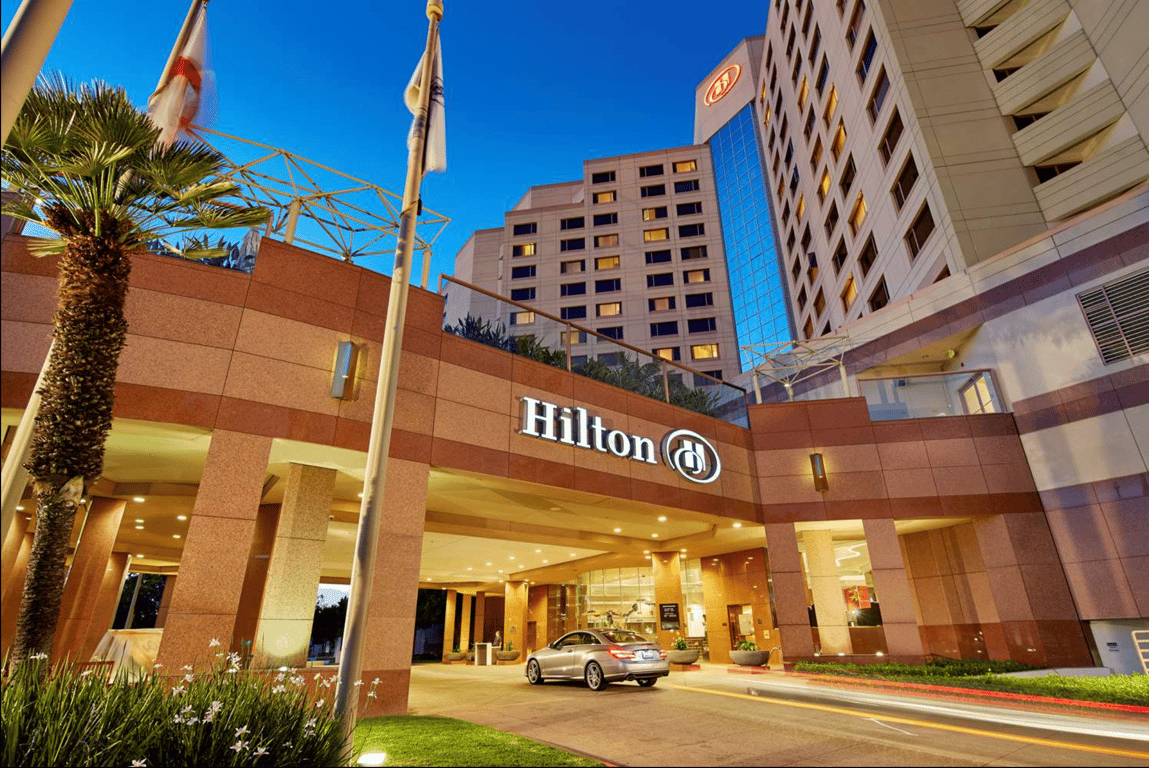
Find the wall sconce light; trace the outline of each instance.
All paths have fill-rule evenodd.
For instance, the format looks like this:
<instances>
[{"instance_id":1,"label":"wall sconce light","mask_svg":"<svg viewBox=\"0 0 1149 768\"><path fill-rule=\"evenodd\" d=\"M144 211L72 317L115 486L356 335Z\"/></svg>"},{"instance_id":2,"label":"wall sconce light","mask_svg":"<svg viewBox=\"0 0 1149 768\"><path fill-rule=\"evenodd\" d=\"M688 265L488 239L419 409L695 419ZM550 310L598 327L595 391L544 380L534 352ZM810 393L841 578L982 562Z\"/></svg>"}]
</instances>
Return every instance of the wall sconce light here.
<instances>
[{"instance_id":1,"label":"wall sconce light","mask_svg":"<svg viewBox=\"0 0 1149 768\"><path fill-rule=\"evenodd\" d=\"M350 341L340 341L337 347L335 358L332 383L331 396L336 399L351 400L354 396L354 386L358 354L358 346Z\"/></svg>"},{"instance_id":2,"label":"wall sconce light","mask_svg":"<svg viewBox=\"0 0 1149 768\"><path fill-rule=\"evenodd\" d=\"M815 490L821 492L829 491L828 480L822 453L811 453L810 458Z\"/></svg>"}]
</instances>

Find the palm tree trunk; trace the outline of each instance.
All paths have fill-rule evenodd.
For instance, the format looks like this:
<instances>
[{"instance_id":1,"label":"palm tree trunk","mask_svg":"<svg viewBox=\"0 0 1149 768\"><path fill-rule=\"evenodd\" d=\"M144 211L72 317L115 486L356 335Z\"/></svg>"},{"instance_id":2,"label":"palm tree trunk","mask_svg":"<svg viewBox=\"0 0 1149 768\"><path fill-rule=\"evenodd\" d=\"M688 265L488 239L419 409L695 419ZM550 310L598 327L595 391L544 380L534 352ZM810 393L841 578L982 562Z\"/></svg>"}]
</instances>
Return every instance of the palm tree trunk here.
<instances>
[{"instance_id":1,"label":"palm tree trunk","mask_svg":"<svg viewBox=\"0 0 1149 768\"><path fill-rule=\"evenodd\" d=\"M50 224L69 242L60 263L59 303L55 316L55 342L41 394L42 401L33 436L28 465L37 502L37 521L11 657L13 664L34 653L50 654L64 587L64 569L73 520L87 484L97 479L102 471L104 446L111 424L116 372L128 328L124 314L131 262L120 243L120 230L131 225L102 215L97 236L94 220L75 222L70 211L49 211Z\"/></svg>"}]
</instances>

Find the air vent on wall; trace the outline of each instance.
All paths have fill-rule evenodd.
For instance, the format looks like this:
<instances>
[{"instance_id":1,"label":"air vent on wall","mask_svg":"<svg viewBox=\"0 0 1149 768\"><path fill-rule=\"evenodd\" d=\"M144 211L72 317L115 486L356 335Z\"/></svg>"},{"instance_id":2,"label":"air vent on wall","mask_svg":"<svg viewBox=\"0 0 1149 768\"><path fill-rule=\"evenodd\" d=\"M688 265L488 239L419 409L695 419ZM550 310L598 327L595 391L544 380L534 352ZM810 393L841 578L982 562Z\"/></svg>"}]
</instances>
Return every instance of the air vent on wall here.
<instances>
[{"instance_id":1,"label":"air vent on wall","mask_svg":"<svg viewBox=\"0 0 1149 768\"><path fill-rule=\"evenodd\" d=\"M1104 363L1108 365L1149 351L1149 268L1077 295L1079 301Z\"/></svg>"}]
</instances>

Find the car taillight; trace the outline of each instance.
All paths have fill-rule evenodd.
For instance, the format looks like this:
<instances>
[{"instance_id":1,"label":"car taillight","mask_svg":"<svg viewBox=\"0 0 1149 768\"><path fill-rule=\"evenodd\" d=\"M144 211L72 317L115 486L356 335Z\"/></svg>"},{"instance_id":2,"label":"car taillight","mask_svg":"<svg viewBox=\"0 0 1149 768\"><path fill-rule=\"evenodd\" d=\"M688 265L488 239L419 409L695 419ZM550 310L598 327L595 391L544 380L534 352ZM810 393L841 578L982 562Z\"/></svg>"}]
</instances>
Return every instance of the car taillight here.
<instances>
[{"instance_id":1,"label":"car taillight","mask_svg":"<svg viewBox=\"0 0 1149 768\"><path fill-rule=\"evenodd\" d=\"M610 655L616 659L625 660L630 660L636 657L634 652L616 646L612 646L607 649Z\"/></svg>"},{"instance_id":2,"label":"car taillight","mask_svg":"<svg viewBox=\"0 0 1149 768\"><path fill-rule=\"evenodd\" d=\"M666 659L668 656L667 651L660 649L659 652L659 658L662 659Z\"/></svg>"}]
</instances>

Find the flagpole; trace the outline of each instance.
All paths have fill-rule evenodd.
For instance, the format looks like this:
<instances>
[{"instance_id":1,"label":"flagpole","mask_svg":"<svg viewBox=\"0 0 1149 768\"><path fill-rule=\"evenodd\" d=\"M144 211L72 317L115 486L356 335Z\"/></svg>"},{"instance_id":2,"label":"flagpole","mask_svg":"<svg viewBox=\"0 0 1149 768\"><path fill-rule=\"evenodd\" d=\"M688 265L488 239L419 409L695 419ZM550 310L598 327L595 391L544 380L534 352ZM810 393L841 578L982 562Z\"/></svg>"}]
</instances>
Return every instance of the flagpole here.
<instances>
[{"instance_id":1,"label":"flagpole","mask_svg":"<svg viewBox=\"0 0 1149 768\"><path fill-rule=\"evenodd\" d=\"M190 7L182 27L165 65L153 94L154 95L164 88L171 78L171 73L175 62L186 43L191 31L197 11L201 5L206 7L208 0L192 0Z\"/></svg>"},{"instance_id":2,"label":"flagpole","mask_svg":"<svg viewBox=\"0 0 1149 768\"><path fill-rule=\"evenodd\" d=\"M0 125L2 129L2 143L5 143L27 96L36 80L72 4L72 0L23 0L5 32L0 45Z\"/></svg>"},{"instance_id":3,"label":"flagpole","mask_svg":"<svg viewBox=\"0 0 1149 768\"><path fill-rule=\"evenodd\" d=\"M413 139L410 143L407 173L380 363L350 586L335 704L335 713L342 715L345 734L351 739L358 714L358 697L369 608L386 482L399 368L415 232L424 166L424 147L426 143L432 80L438 40L438 27L443 14L442 0L428 0L426 9L429 25L420 83L420 104L415 116Z\"/></svg>"}]
</instances>

